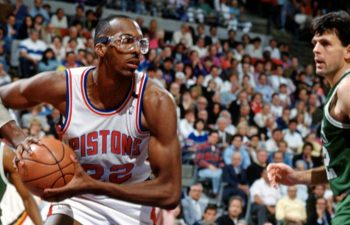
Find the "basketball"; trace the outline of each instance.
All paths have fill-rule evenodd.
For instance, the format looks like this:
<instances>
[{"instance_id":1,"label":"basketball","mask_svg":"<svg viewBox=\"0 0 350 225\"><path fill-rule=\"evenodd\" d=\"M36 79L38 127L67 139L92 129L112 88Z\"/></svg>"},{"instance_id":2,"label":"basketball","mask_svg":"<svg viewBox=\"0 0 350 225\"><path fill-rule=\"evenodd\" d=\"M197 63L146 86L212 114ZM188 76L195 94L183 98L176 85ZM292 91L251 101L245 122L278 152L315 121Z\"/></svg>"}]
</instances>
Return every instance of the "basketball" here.
<instances>
[{"instance_id":1,"label":"basketball","mask_svg":"<svg viewBox=\"0 0 350 225\"><path fill-rule=\"evenodd\" d=\"M24 161L24 168L18 167L18 171L25 186L34 194L41 197L45 188L56 188L64 186L72 179L75 171L74 163L69 156L75 154L69 146L53 138L45 137L40 140L40 144L31 144L32 155L25 151L24 151L22 156Z\"/></svg>"}]
</instances>

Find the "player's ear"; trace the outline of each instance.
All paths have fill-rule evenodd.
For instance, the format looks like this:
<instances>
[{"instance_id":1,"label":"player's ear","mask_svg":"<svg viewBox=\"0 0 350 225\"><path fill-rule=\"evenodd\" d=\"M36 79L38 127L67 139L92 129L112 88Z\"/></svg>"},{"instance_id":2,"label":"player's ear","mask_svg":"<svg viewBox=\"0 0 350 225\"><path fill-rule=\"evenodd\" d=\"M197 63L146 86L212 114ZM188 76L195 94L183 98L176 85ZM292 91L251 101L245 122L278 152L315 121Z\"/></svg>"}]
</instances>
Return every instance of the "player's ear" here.
<instances>
[{"instance_id":1,"label":"player's ear","mask_svg":"<svg viewBox=\"0 0 350 225\"><path fill-rule=\"evenodd\" d=\"M103 57L107 49L106 45L102 44L103 43L99 43L95 45L95 53L96 53L98 57Z\"/></svg>"},{"instance_id":2,"label":"player's ear","mask_svg":"<svg viewBox=\"0 0 350 225\"><path fill-rule=\"evenodd\" d=\"M350 44L346 46L345 52L345 56L343 57L345 57L345 61L349 62L350 64Z\"/></svg>"}]
</instances>

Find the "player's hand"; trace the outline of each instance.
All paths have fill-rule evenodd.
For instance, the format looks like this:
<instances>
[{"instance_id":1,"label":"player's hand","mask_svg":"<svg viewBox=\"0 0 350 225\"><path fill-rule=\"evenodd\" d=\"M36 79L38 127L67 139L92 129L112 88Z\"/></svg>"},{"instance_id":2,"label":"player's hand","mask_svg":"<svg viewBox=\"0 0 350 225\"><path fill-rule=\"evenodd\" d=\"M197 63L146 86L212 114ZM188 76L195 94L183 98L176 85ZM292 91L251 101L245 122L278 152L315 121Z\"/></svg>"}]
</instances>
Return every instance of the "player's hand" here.
<instances>
[{"instance_id":1,"label":"player's hand","mask_svg":"<svg viewBox=\"0 0 350 225\"><path fill-rule=\"evenodd\" d=\"M22 155L24 151L28 152L31 156L32 152L32 151L30 147L31 144L40 144L40 140L34 137L29 136L26 138L18 145L15 154L16 152L16 155L14 159L14 166L16 170L18 170L18 166L24 167L24 163Z\"/></svg>"},{"instance_id":2,"label":"player's hand","mask_svg":"<svg viewBox=\"0 0 350 225\"><path fill-rule=\"evenodd\" d=\"M75 156L71 155L71 158L74 163L75 169L75 173L71 181L66 185L62 187L58 188L49 188L44 190L44 194L41 198L44 200L51 202L55 202L64 200L64 199L83 194L89 193L89 191L94 185L97 181L88 175L76 159Z\"/></svg>"},{"instance_id":3,"label":"player's hand","mask_svg":"<svg viewBox=\"0 0 350 225\"><path fill-rule=\"evenodd\" d=\"M277 187L278 184L289 185L293 185L297 184L297 180L296 171L287 165L283 163L272 163L268 165L267 170L267 175L272 187Z\"/></svg>"}]
</instances>

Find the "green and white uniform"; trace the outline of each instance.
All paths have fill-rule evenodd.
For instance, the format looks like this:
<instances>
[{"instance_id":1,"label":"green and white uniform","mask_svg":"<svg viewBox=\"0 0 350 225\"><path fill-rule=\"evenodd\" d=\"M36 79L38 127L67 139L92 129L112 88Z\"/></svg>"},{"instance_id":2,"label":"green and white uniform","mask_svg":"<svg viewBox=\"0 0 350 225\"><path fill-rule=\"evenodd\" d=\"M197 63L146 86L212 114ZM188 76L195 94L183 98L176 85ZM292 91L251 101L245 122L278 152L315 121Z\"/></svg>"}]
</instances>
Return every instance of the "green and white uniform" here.
<instances>
[{"instance_id":1,"label":"green and white uniform","mask_svg":"<svg viewBox=\"0 0 350 225\"><path fill-rule=\"evenodd\" d=\"M334 98L337 89L340 83L345 79L349 79L350 74L349 70L329 92L324 109L324 114L321 129L321 133L323 144L323 155L328 179L332 190L335 196L345 193L350 192L350 123L342 123L331 117L329 108ZM332 225L341 225L350 224L350 198L348 194L345 199L337 206L336 214L332 221ZM350 96L350 89L349 91L349 98Z\"/></svg>"}]
</instances>

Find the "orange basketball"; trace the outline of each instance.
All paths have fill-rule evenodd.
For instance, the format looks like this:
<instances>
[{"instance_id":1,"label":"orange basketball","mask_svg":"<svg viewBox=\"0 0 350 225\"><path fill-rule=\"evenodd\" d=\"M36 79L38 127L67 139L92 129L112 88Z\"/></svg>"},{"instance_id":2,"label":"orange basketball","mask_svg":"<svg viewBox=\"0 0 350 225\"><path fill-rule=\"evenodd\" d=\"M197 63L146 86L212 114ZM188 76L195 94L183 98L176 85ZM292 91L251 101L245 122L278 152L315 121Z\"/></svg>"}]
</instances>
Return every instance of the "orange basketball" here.
<instances>
[{"instance_id":1,"label":"orange basketball","mask_svg":"<svg viewBox=\"0 0 350 225\"><path fill-rule=\"evenodd\" d=\"M41 197L45 188L57 188L66 185L73 177L75 169L74 164L69 156L75 154L69 146L53 138L43 137L45 138L40 139L40 144L31 144L30 146L32 151L31 155L24 151L22 156L24 161L24 168L18 167L21 178L26 187L34 194Z\"/></svg>"}]
</instances>

